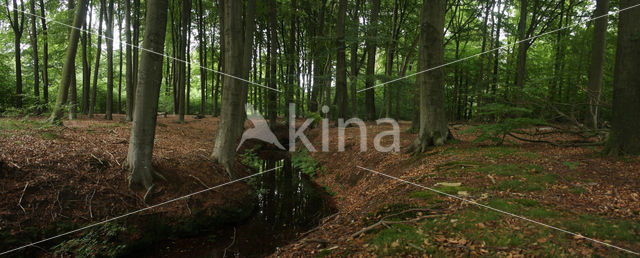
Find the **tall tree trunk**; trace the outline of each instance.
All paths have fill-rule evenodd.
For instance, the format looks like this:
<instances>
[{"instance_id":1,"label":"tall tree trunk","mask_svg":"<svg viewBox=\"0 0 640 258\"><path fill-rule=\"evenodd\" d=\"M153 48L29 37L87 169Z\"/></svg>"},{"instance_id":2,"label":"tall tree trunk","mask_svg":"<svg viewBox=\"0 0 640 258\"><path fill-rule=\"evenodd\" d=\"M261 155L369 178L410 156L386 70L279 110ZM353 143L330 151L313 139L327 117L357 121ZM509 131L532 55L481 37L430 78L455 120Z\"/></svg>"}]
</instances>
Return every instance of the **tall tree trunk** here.
<instances>
[{"instance_id":1,"label":"tall tree trunk","mask_svg":"<svg viewBox=\"0 0 640 258\"><path fill-rule=\"evenodd\" d=\"M182 1L181 24L181 35L180 39L178 59L183 60L178 63L179 69L179 74L178 91L179 100L178 98L179 110L179 122L184 123L184 118L186 109L185 100L185 93L187 85L187 80L190 79L186 77L187 64L185 62L188 52L188 36L190 33L190 23L191 5L191 1Z\"/></svg>"},{"instance_id":2,"label":"tall tree trunk","mask_svg":"<svg viewBox=\"0 0 640 258\"><path fill-rule=\"evenodd\" d=\"M108 120L112 120L113 104L113 92L114 82L113 59L113 36L114 14L114 0L109 0L108 10L106 22L107 29L106 30L107 56L107 88L106 105L105 118Z\"/></svg>"},{"instance_id":3,"label":"tall tree trunk","mask_svg":"<svg viewBox=\"0 0 640 258\"><path fill-rule=\"evenodd\" d=\"M352 19L353 25L352 27L356 34L356 39L353 39L350 45L350 82L351 104L351 117L358 117L357 88L357 80L360 68L358 65L358 49L359 43L357 39L359 36L359 27L360 21L359 12L361 0L356 0L355 4L355 8L353 11L351 19Z\"/></svg>"},{"instance_id":4,"label":"tall tree trunk","mask_svg":"<svg viewBox=\"0 0 640 258\"><path fill-rule=\"evenodd\" d=\"M243 117L236 114L246 111L243 106L242 96L244 83L241 81L225 75L223 86L221 116L219 125L216 134L214 150L212 154L212 159L216 161L224 167L232 179L238 177L233 168L236 146L241 134L239 129L244 123ZM239 62L236 60L243 60L244 54L244 40L242 16L242 2L235 0L224 0L224 28L223 32L224 36L225 60L225 73L238 77L242 76L244 72L243 62Z\"/></svg>"},{"instance_id":5,"label":"tall tree trunk","mask_svg":"<svg viewBox=\"0 0 640 258\"><path fill-rule=\"evenodd\" d=\"M140 0L133 0L133 28L132 43L135 47L131 50L133 50L132 57L132 69L133 75L132 79L133 81L134 93L136 90L138 79L139 57L140 48L139 50L140 33ZM190 2L192 1L187 1Z\"/></svg>"},{"instance_id":6,"label":"tall tree trunk","mask_svg":"<svg viewBox=\"0 0 640 258\"><path fill-rule=\"evenodd\" d=\"M276 0L269 0L269 26L268 31L269 35L268 40L270 44L269 53L270 51L269 66L269 78L268 83L269 89L267 93L268 97L268 118L270 122L270 127L274 127L276 125L277 111L277 92L273 90L277 88L277 80L276 76L277 70L277 27L276 23L277 11Z\"/></svg>"},{"instance_id":7,"label":"tall tree trunk","mask_svg":"<svg viewBox=\"0 0 640 258\"><path fill-rule=\"evenodd\" d=\"M527 10L527 0L520 0L520 16L518 24L518 40L520 41L518 45L517 61L516 66L516 77L515 82L517 87L516 92L522 92L524 85L524 81L526 74L526 69L527 51L529 47L529 42L524 40L526 38L527 18L528 11ZM516 102L519 102L521 98L521 93L516 93Z\"/></svg>"},{"instance_id":8,"label":"tall tree trunk","mask_svg":"<svg viewBox=\"0 0 640 258\"><path fill-rule=\"evenodd\" d=\"M122 28L122 11L120 7L118 12L119 16L118 20L119 42L119 64L118 89L117 110L118 114L122 114L122 84L123 70L122 72L123 64L123 51Z\"/></svg>"},{"instance_id":9,"label":"tall tree trunk","mask_svg":"<svg viewBox=\"0 0 640 258\"><path fill-rule=\"evenodd\" d=\"M338 107L338 111L337 118L346 118L348 101L347 86L347 78L346 55L345 51L346 47L345 42L345 25L347 4L347 0L339 0L338 15L336 30L337 63L336 74L336 100Z\"/></svg>"},{"instance_id":10,"label":"tall tree trunk","mask_svg":"<svg viewBox=\"0 0 640 258\"><path fill-rule=\"evenodd\" d=\"M632 8L619 13L618 30L618 38L614 76L614 89L613 104L612 129L607 148L608 153L614 155L621 155L625 154L634 155L640 154L640 115L640 78L638 75L637 70L640 65L640 27L640 8ZM620 9L628 8L632 6L640 4L640 0L622 0L620 3Z\"/></svg>"},{"instance_id":11,"label":"tall tree trunk","mask_svg":"<svg viewBox=\"0 0 640 258\"><path fill-rule=\"evenodd\" d=\"M206 59L207 54L205 37L205 33L206 29L204 23L204 11L202 3L202 0L198 0L198 27L199 51L200 73L200 82L201 100L201 104L200 115L205 115L206 100L206 96L207 72L206 68L207 64Z\"/></svg>"},{"instance_id":12,"label":"tall tree trunk","mask_svg":"<svg viewBox=\"0 0 640 258\"><path fill-rule=\"evenodd\" d=\"M31 44L33 53L34 87L34 93L36 109L35 112L38 113L40 112L40 98L39 96L40 92L39 63L38 40L38 33L36 23L37 25L37 18L35 8L35 0L30 0L30 11L32 15L31 19Z\"/></svg>"},{"instance_id":13,"label":"tall tree trunk","mask_svg":"<svg viewBox=\"0 0 640 258\"><path fill-rule=\"evenodd\" d=\"M313 61L313 84L311 90L310 99L308 105L309 112L318 112L318 107L324 86L324 74L326 57L323 53L325 46L324 40L325 14L327 6L327 0L322 0L321 3L318 21L316 26L310 26L310 31L313 31L314 42L311 48Z\"/></svg>"},{"instance_id":14,"label":"tall tree trunk","mask_svg":"<svg viewBox=\"0 0 640 258\"><path fill-rule=\"evenodd\" d=\"M385 69L385 73L388 81L393 75L393 61L395 57L395 52L398 38L397 27L399 27L398 16L398 0L395 0L393 10L391 32L391 39L388 44L386 51ZM387 85L384 89L384 103L385 117L391 117L392 99L391 88L390 90L391 85Z\"/></svg>"},{"instance_id":15,"label":"tall tree trunk","mask_svg":"<svg viewBox=\"0 0 640 258\"><path fill-rule=\"evenodd\" d=\"M125 29L126 53L125 55L126 63L125 67L126 71L125 79L126 89L126 121L133 121L133 112L135 99L135 89L133 79L132 49L131 32L131 1L126 0L125 3Z\"/></svg>"},{"instance_id":16,"label":"tall tree trunk","mask_svg":"<svg viewBox=\"0 0 640 258\"><path fill-rule=\"evenodd\" d=\"M89 118L93 118L95 108L97 99L97 90L99 70L101 56L102 50L102 25L106 15L106 8L105 0L101 0L100 3L101 7L100 8L100 13L98 23L99 23L98 28L98 32L97 49L94 72L93 77L93 84L92 82L90 101L89 110L88 114Z\"/></svg>"},{"instance_id":17,"label":"tall tree trunk","mask_svg":"<svg viewBox=\"0 0 640 258\"><path fill-rule=\"evenodd\" d=\"M127 166L130 171L129 182L129 187L133 189L144 187L149 194L153 188L153 180L160 175L154 171L152 165L152 159L157 115L159 94L162 82L162 70L163 56L154 53L163 53L165 38L167 18L168 1L162 0L147 0L145 30L144 35L143 48L156 52L152 53L147 51L142 52L142 59L138 81L138 88L136 93L138 102L135 106L135 113L131 133L129 148L127 158ZM145 200L150 195L146 194Z\"/></svg>"},{"instance_id":18,"label":"tall tree trunk","mask_svg":"<svg viewBox=\"0 0 640 258\"><path fill-rule=\"evenodd\" d=\"M25 15L25 8L24 4L22 0L20 0L20 6L18 7L17 1L13 0L13 8L12 15L9 9L9 5L8 0L5 0L4 4L5 4L7 18L9 19L10 25L13 31L14 35L14 53L16 76L16 107L20 109L23 107L23 81L22 77L21 54L21 49L20 44L22 36L24 31ZM18 8L20 8L20 17Z\"/></svg>"},{"instance_id":19,"label":"tall tree trunk","mask_svg":"<svg viewBox=\"0 0 640 258\"><path fill-rule=\"evenodd\" d=\"M88 48L89 43L88 40L89 36L87 31L87 27L90 27L91 22L89 22L89 26L85 25L84 27L85 31L81 32L81 36L82 64L82 99L81 112L88 116L89 110L90 89L91 77L91 70L89 62L89 46Z\"/></svg>"},{"instance_id":20,"label":"tall tree trunk","mask_svg":"<svg viewBox=\"0 0 640 258\"><path fill-rule=\"evenodd\" d=\"M420 88L420 126L418 138L414 142L408 151L418 153L426 151L428 146L439 145L443 145L449 137L444 99L444 73L443 69L438 69L425 73L419 74L416 83ZM444 62L444 47L443 42L444 32L445 0L424 0L421 15L419 52L418 63L418 70L420 71L440 65Z\"/></svg>"},{"instance_id":21,"label":"tall tree trunk","mask_svg":"<svg viewBox=\"0 0 640 258\"><path fill-rule=\"evenodd\" d=\"M73 59L73 64L74 70L72 74L70 87L69 90L69 119L72 120L77 118L77 81L75 67L76 67L75 63L75 59ZM72 1L68 1L68 8L70 15L75 8L75 1L71 0ZM69 15L68 19L69 24L73 22L73 16ZM69 28L69 33L74 29Z\"/></svg>"},{"instance_id":22,"label":"tall tree trunk","mask_svg":"<svg viewBox=\"0 0 640 258\"><path fill-rule=\"evenodd\" d=\"M49 120L50 123L58 123L62 119L64 110L63 111L63 106L67 101L68 93L73 75L75 77L75 59L77 51L77 47L80 36L80 30L71 30L64 63L63 66L62 74L55 105ZM80 4L76 10L73 26L79 28L83 26L86 14L88 0L79 0Z\"/></svg>"},{"instance_id":23,"label":"tall tree trunk","mask_svg":"<svg viewBox=\"0 0 640 258\"><path fill-rule=\"evenodd\" d=\"M366 46L367 56L366 79L366 89L374 86L376 80L375 75L375 63L377 46L376 44L378 17L380 8L380 0L371 0L371 13L368 31L367 32L367 41ZM365 107L367 116L366 117L367 120L376 120L375 103L375 89L372 88L365 91Z\"/></svg>"},{"instance_id":24,"label":"tall tree trunk","mask_svg":"<svg viewBox=\"0 0 640 258\"><path fill-rule=\"evenodd\" d=\"M498 82L499 63L500 57L500 51L495 51L493 59L493 70L491 90L491 101L495 103L496 97L496 90ZM495 32L494 49L499 49L501 46L500 38L502 27L502 21L503 13L506 8L502 8L502 0L498 0L498 12L497 27Z\"/></svg>"},{"instance_id":25,"label":"tall tree trunk","mask_svg":"<svg viewBox=\"0 0 640 258\"><path fill-rule=\"evenodd\" d=\"M589 73L589 81L587 94L589 99L589 110L590 115L589 124L596 129L598 128L598 123L600 100L602 84L604 69L607 27L607 16L604 15L608 13L609 7L609 0L597 0L596 9L594 13L594 17L598 17L603 16L595 21L594 26L594 31L591 55L591 61Z\"/></svg>"},{"instance_id":26,"label":"tall tree trunk","mask_svg":"<svg viewBox=\"0 0 640 258\"><path fill-rule=\"evenodd\" d=\"M48 49L48 31L46 23L46 15L45 11L44 0L40 0L40 10L42 29L41 27L44 42L43 47L43 87L43 98L46 110L49 100L49 86L48 65L48 56L49 58Z\"/></svg>"}]
</instances>

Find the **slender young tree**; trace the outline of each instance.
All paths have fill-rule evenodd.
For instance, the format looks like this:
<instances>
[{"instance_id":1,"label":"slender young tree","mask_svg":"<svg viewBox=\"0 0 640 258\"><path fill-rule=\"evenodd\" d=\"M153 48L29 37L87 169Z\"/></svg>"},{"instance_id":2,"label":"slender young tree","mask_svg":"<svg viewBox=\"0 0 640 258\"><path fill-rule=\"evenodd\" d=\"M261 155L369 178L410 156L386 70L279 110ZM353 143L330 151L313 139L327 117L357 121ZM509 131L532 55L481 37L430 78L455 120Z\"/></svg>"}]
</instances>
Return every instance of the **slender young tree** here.
<instances>
[{"instance_id":1,"label":"slender young tree","mask_svg":"<svg viewBox=\"0 0 640 258\"><path fill-rule=\"evenodd\" d=\"M74 70L71 76L71 81L69 89L69 112L68 117L71 121L77 118L77 110L78 105L77 90L77 80L75 68L76 67L75 58L73 60L72 67L74 67ZM72 14L75 8L76 8L75 4L75 0L69 0L68 3L68 8L69 12L68 19L68 23L72 23L74 18ZM73 30L71 27L69 30Z\"/></svg>"},{"instance_id":2,"label":"slender young tree","mask_svg":"<svg viewBox=\"0 0 640 258\"><path fill-rule=\"evenodd\" d=\"M216 133L215 144L212 155L212 159L223 166L231 178L236 178L237 174L234 172L233 167L236 146L241 135L240 127L244 124L244 117L238 114L245 111L245 107L242 106L243 102L243 96L245 84L241 81L225 75L223 79L222 101L220 122ZM244 57L244 40L242 14L242 2L235 0L224 0L224 17L224 28L223 33L224 37L225 59L225 73L241 78L244 74L244 70L243 62L237 62Z\"/></svg>"},{"instance_id":3,"label":"slender young tree","mask_svg":"<svg viewBox=\"0 0 640 258\"><path fill-rule=\"evenodd\" d=\"M178 56L180 60L178 64L179 68L178 96L179 114L179 122L184 123L184 118L186 110L186 98L185 93L189 78L188 79L186 74L187 70L187 65L185 61L183 61L187 59L189 45L188 38L190 34L190 29L191 1L182 1L181 26L181 30L180 43L178 48L179 52Z\"/></svg>"},{"instance_id":4,"label":"slender young tree","mask_svg":"<svg viewBox=\"0 0 640 258\"><path fill-rule=\"evenodd\" d=\"M337 118L346 118L348 101L347 86L347 70L346 55L345 51L346 47L345 42L345 27L347 3L347 0L339 0L338 14L336 28L336 46L337 50L336 79L336 99L338 110Z\"/></svg>"},{"instance_id":5,"label":"slender young tree","mask_svg":"<svg viewBox=\"0 0 640 258\"><path fill-rule=\"evenodd\" d=\"M126 62L125 66L126 72L125 76L126 100L126 121L133 121L133 112L135 97L135 89L133 79L132 49L131 45L132 43L131 38L131 1L126 0L125 3L125 30L126 52L125 56Z\"/></svg>"},{"instance_id":6,"label":"slender young tree","mask_svg":"<svg viewBox=\"0 0 640 258\"><path fill-rule=\"evenodd\" d=\"M145 201L150 197L149 193L152 192L154 178L163 178L160 174L154 171L152 165L152 158L158 107L158 101L162 82L163 64L163 56L155 53L164 53L164 48L167 18L168 0L147 0L145 29L143 43L143 48L156 52L143 51L136 94L138 97L134 112L134 119L132 127L126 165L130 171L129 182L129 188L134 189L143 188L147 190Z\"/></svg>"},{"instance_id":7,"label":"slender young tree","mask_svg":"<svg viewBox=\"0 0 640 258\"><path fill-rule=\"evenodd\" d=\"M593 40L591 54L591 61L589 73L589 81L587 94L589 99L589 107L590 119L588 119L588 124L593 128L597 129L598 125L599 111L602 83L604 72L605 53L606 47L607 16L603 16L608 13L609 7L609 0L597 0L596 9L594 13L594 17L600 17L599 19L595 20L594 25Z\"/></svg>"},{"instance_id":8,"label":"slender young tree","mask_svg":"<svg viewBox=\"0 0 640 258\"><path fill-rule=\"evenodd\" d=\"M417 78L416 86L420 88L420 125L418 137L410 147L409 152L420 153L426 151L429 146L439 145L443 145L449 137L445 107L444 84L444 72L441 68L424 73L419 74ZM444 62L444 47L443 43L444 33L445 5L445 0L423 0L423 3L421 15L418 64L418 70L421 71L440 65Z\"/></svg>"},{"instance_id":9,"label":"slender young tree","mask_svg":"<svg viewBox=\"0 0 640 258\"><path fill-rule=\"evenodd\" d=\"M105 0L100 0L100 13L98 23L99 23L98 28L98 33L97 46L97 50L93 77L93 81L91 89L90 103L89 108L89 118L93 118L95 108L96 104L97 92L98 78L100 62L102 54L102 28L103 20L105 20L105 15L106 9Z\"/></svg>"},{"instance_id":10,"label":"slender young tree","mask_svg":"<svg viewBox=\"0 0 640 258\"><path fill-rule=\"evenodd\" d=\"M371 10L369 27L367 31L367 39L366 46L367 56L366 79L366 88L369 88L365 92L365 98L366 120L376 120L375 101L375 89L371 88L375 83L375 65L377 45L376 43L377 31L377 26L380 7L380 0L371 0Z\"/></svg>"},{"instance_id":11,"label":"slender young tree","mask_svg":"<svg viewBox=\"0 0 640 258\"><path fill-rule=\"evenodd\" d=\"M13 0L13 5L12 12L9 8L9 4L8 0L5 0L4 2L6 10L6 15L9 20L14 36L14 53L16 76L16 108L23 108L23 82L22 75L21 52L20 42L24 31L25 17L25 6L22 0L20 0L20 4L18 7L17 1Z\"/></svg>"},{"instance_id":12,"label":"slender young tree","mask_svg":"<svg viewBox=\"0 0 640 258\"><path fill-rule=\"evenodd\" d=\"M63 116L63 106L67 101L68 93L73 77L75 77L75 59L77 51L77 48L80 36L80 31L76 29L70 31L70 34L63 66L62 74L55 105L51 115L48 121L51 123L59 123ZM79 0L80 4L76 10L73 27L78 28L82 28L86 15L88 0Z\"/></svg>"},{"instance_id":13,"label":"slender young tree","mask_svg":"<svg viewBox=\"0 0 640 258\"><path fill-rule=\"evenodd\" d=\"M640 8L632 8L619 13L618 30L618 37L614 75L614 85L612 129L607 148L607 152L612 155L621 155L625 154L634 155L640 154L640 115L640 78L637 73L637 70L640 65L640 43L639 45L640 33L638 29L640 26ZM640 0L622 0L620 3L620 9L626 8L640 4Z\"/></svg>"},{"instance_id":14,"label":"slender young tree","mask_svg":"<svg viewBox=\"0 0 640 258\"><path fill-rule=\"evenodd\" d=\"M49 58L48 49L48 31L46 21L46 16L44 0L39 0L40 5L41 25L42 23L41 29L43 37L43 69L42 73L43 85L43 100L45 104L45 110L47 106L49 101L49 87L48 64L48 56Z\"/></svg>"},{"instance_id":15,"label":"slender young tree","mask_svg":"<svg viewBox=\"0 0 640 258\"><path fill-rule=\"evenodd\" d=\"M107 27L106 32L107 54L107 89L106 104L105 119L112 120L113 104L113 89L114 85L113 54L113 36L114 14L114 0L109 0L108 9L106 19L106 25Z\"/></svg>"},{"instance_id":16,"label":"slender young tree","mask_svg":"<svg viewBox=\"0 0 640 258\"><path fill-rule=\"evenodd\" d=\"M39 113L40 111L39 104L40 106L40 98L39 96L40 92L39 63L38 41L37 20L37 16L35 6L35 0L30 0L30 11L32 15L30 20L31 22L31 44L33 53L34 85L34 91L35 103L37 107L36 112Z\"/></svg>"}]
</instances>

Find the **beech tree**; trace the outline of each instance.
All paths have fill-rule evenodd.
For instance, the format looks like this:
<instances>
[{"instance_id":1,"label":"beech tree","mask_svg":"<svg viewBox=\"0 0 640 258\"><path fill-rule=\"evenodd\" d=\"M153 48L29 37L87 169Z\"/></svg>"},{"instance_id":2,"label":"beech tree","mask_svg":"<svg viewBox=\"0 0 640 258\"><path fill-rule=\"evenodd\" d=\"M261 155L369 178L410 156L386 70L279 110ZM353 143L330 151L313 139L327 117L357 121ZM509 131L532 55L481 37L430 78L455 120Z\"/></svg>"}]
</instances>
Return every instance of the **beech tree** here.
<instances>
[{"instance_id":1,"label":"beech tree","mask_svg":"<svg viewBox=\"0 0 640 258\"><path fill-rule=\"evenodd\" d=\"M63 106L67 101L69 88L75 77L75 59L77 52L77 48L80 36L80 31L76 29L71 29L70 35L62 71L62 75L54 108L49 119L49 123L59 123L63 116L64 111ZM88 2L88 0L79 0L80 2L76 10L73 25L76 28L81 28L85 20Z\"/></svg>"},{"instance_id":2,"label":"beech tree","mask_svg":"<svg viewBox=\"0 0 640 258\"><path fill-rule=\"evenodd\" d=\"M228 76L223 77L222 103L220 113L220 121L216 133L214 150L211 157L215 161L222 165L232 179L237 178L236 174L233 170L233 166L236 146L242 133L238 128L242 128L244 123L244 116L245 108L242 94L245 92L246 83L242 81ZM243 32L243 25L242 16L243 2L235 0L223 0L223 9L224 15L220 18L224 20L224 31L223 29L225 55L224 72L237 78L248 79L241 77L246 74L244 71L244 62L242 62L244 55L250 53L244 53L244 44L248 40Z\"/></svg>"},{"instance_id":3,"label":"beech tree","mask_svg":"<svg viewBox=\"0 0 640 258\"><path fill-rule=\"evenodd\" d=\"M640 65L640 18L640 8L632 8L619 13L618 30L618 38L614 76L614 86L612 128L607 149L607 152L613 155L630 154L635 155L640 154L640 110L640 78L637 72ZM640 4L640 0L622 0L620 3L620 9Z\"/></svg>"},{"instance_id":4,"label":"beech tree","mask_svg":"<svg viewBox=\"0 0 640 258\"><path fill-rule=\"evenodd\" d=\"M6 14L13 32L14 36L14 48L16 76L16 108L22 108L23 98L23 82L22 75L21 52L20 42L24 31L25 15L25 8L23 0L20 0L20 4L18 7L17 1L13 0L13 8L12 12L9 8L9 4L8 0L5 0L4 3L6 10Z\"/></svg>"},{"instance_id":5,"label":"beech tree","mask_svg":"<svg viewBox=\"0 0 640 258\"><path fill-rule=\"evenodd\" d=\"M39 64L38 41L38 33L36 23L37 25L37 16L35 6L35 0L30 0L30 11L32 15L31 20L30 18L31 24L31 44L33 52L33 56L34 76L34 95L37 107L39 105L39 87L40 83L39 72ZM35 111L39 113L39 108Z\"/></svg>"},{"instance_id":6,"label":"beech tree","mask_svg":"<svg viewBox=\"0 0 640 258\"><path fill-rule=\"evenodd\" d=\"M133 121L127 158L126 165L130 172L129 181L129 187L133 189L143 188L147 189L146 201L154 186L153 182L154 178L163 178L160 174L154 171L152 165L152 158L160 90L162 82L163 66L163 56L155 53L164 53L164 48L167 18L168 0L147 0L143 48L151 51L143 51L139 68L137 88L136 90L137 100L134 110Z\"/></svg>"},{"instance_id":7,"label":"beech tree","mask_svg":"<svg viewBox=\"0 0 640 258\"><path fill-rule=\"evenodd\" d=\"M596 4L596 9L593 16L596 17L601 17L594 21L594 29L591 56L591 61L589 73L589 83L587 92L589 101L589 109L590 117L587 122L594 128L598 128L599 109L603 76L604 76L604 69L606 41L607 23L608 21L607 16L602 16L608 13L609 5L609 0L598 0Z\"/></svg>"},{"instance_id":8,"label":"beech tree","mask_svg":"<svg viewBox=\"0 0 640 258\"><path fill-rule=\"evenodd\" d=\"M445 108L444 85L444 73L442 69L437 69L419 74L417 78L416 87L420 87L420 126L417 138L408 150L412 152L420 153L426 151L429 146L442 145L446 142L449 137L448 127ZM423 0L421 16L420 31L418 49L418 71L423 71L436 66L441 65L444 61L444 34L445 0Z\"/></svg>"}]
</instances>

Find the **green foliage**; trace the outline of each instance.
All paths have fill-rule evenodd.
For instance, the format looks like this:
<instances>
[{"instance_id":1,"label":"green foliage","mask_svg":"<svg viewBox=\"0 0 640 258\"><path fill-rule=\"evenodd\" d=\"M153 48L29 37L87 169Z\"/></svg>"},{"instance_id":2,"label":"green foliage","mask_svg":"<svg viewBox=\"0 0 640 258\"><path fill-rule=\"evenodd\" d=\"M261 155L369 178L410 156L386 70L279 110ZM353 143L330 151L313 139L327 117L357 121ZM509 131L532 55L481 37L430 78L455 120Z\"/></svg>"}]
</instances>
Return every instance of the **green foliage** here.
<instances>
[{"instance_id":1,"label":"green foliage","mask_svg":"<svg viewBox=\"0 0 640 258\"><path fill-rule=\"evenodd\" d=\"M519 129L527 128L536 125L542 125L547 123L540 119L525 117L525 115L531 115L532 111L526 108L520 107L515 107L502 104L492 103L479 108L478 115L482 116L491 117L496 121L492 124L483 124L475 126L468 130L463 131L463 133L477 133L479 134L474 141L474 143L489 141L496 143L499 145L503 144L507 135Z\"/></svg>"},{"instance_id":2,"label":"green foliage","mask_svg":"<svg viewBox=\"0 0 640 258\"><path fill-rule=\"evenodd\" d=\"M563 165L568 167L570 171L571 170L575 170L576 168L580 163L578 162L572 162L566 161L562 163Z\"/></svg>"},{"instance_id":3,"label":"green foliage","mask_svg":"<svg viewBox=\"0 0 640 258\"><path fill-rule=\"evenodd\" d=\"M301 170L301 172L313 178L316 174L316 172L319 168L319 163L310 155L306 149L301 150L303 151L292 153L291 158L292 163L294 167Z\"/></svg>"},{"instance_id":4,"label":"green foliage","mask_svg":"<svg viewBox=\"0 0 640 258\"><path fill-rule=\"evenodd\" d=\"M259 146L257 147L252 149L248 149L243 152L245 153L240 154L241 159L241 163L247 166L257 170L261 167L262 163L262 161L258 156L255 150L259 148Z\"/></svg>"},{"instance_id":5,"label":"green foliage","mask_svg":"<svg viewBox=\"0 0 640 258\"><path fill-rule=\"evenodd\" d=\"M126 242L122 241L120 237L123 232L127 232L124 226L117 223L107 223L85 232L81 237L72 239L64 242L54 247L56 257L71 254L78 257L118 257L124 255L127 248Z\"/></svg>"}]
</instances>

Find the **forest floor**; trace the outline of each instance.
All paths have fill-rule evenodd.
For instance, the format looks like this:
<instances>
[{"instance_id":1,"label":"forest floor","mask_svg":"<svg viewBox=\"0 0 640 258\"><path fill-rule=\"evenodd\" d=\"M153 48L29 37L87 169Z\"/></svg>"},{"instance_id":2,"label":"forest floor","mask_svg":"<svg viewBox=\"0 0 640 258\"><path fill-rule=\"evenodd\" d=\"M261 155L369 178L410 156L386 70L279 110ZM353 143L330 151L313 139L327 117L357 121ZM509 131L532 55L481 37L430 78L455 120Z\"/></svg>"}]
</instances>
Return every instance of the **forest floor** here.
<instances>
[{"instance_id":1,"label":"forest floor","mask_svg":"<svg viewBox=\"0 0 640 258\"><path fill-rule=\"evenodd\" d=\"M640 157L616 158L601 156L602 147L558 147L547 144L522 142L510 138L511 143L500 146L493 144L473 144L474 135L462 134L470 125L450 126L457 140L418 156L404 153L381 153L373 150L372 139L378 132L392 129L371 124L368 128L368 152L359 152L359 128L346 128L346 152L317 153L313 155L325 167L315 180L334 196L339 212L299 241L279 250L274 256L342 256L346 257L395 256L535 256L623 256L631 254L572 235L483 208L359 168L366 168L515 214L637 252L640 252ZM402 123L401 146L404 151L417 136L406 132L411 123ZM572 136L560 134L540 137L536 140L563 142L574 140ZM318 135L312 142L320 145L321 139ZM332 151L337 147L336 140L332 138ZM337 135L337 129L333 128L329 135Z\"/></svg>"},{"instance_id":2,"label":"forest floor","mask_svg":"<svg viewBox=\"0 0 640 258\"><path fill-rule=\"evenodd\" d=\"M568 256L598 255L620 256L629 254L587 240L479 207L358 168L360 166L564 229L638 252L640 247L640 158L614 158L601 156L601 147L558 147L540 143L513 142L502 146L472 143L473 134L461 134L469 125L451 126L456 141L418 156L402 153L379 153L372 147L375 134L391 128L368 124L368 152L359 152L358 128L346 128L346 152L337 152L337 128L330 128L330 152L313 154L323 167L314 179L334 197L338 212L291 244L278 249L272 256L418 256L460 255L531 256L545 255ZM126 180L128 173L122 167L127 152L130 124L122 122L123 117L115 116L113 121L83 118L65 122L63 127L43 126L39 118L20 119L0 118L0 220L0 240L39 229L40 233L11 243L5 241L2 251L25 241L33 241L97 221L147 207L142 198L145 193L128 191ZM209 156L213 147L217 118L195 119L189 115L186 124L179 124L171 117L159 117L154 154L154 165L169 181L160 183L152 201L152 205L229 181L228 177L222 168L211 162ZM244 201L251 186L239 183L143 212L138 218L144 220L148 214L176 218L189 215L194 208L215 207L209 213L224 212L224 208ZM415 134L405 133L410 124L402 122L401 142L403 151L416 138ZM307 134L318 150L321 142L320 129L313 129ZM551 141L571 139L566 134L539 138ZM46 233L41 231L52 224L60 225ZM385 137L383 142L390 143L391 137ZM166 250L178 254L181 250Z\"/></svg>"}]
</instances>

